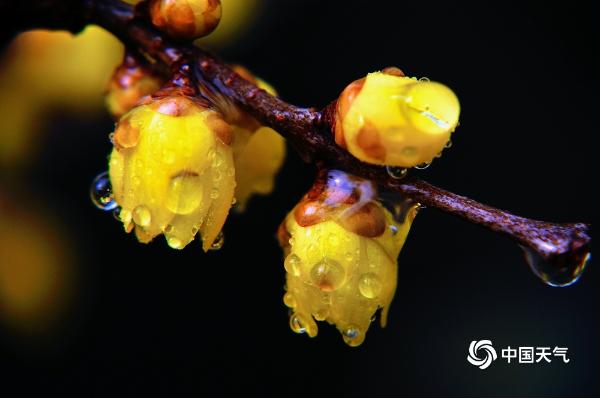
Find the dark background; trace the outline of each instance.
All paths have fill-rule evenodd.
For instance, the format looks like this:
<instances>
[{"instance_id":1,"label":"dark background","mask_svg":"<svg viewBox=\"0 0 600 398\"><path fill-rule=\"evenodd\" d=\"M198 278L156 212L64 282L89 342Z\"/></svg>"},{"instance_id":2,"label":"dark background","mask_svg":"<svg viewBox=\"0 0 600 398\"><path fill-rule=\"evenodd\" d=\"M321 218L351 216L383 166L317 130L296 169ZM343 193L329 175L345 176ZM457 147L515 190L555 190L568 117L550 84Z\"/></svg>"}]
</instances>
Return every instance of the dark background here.
<instances>
[{"instance_id":1,"label":"dark background","mask_svg":"<svg viewBox=\"0 0 600 398\"><path fill-rule=\"evenodd\" d=\"M282 302L284 275L281 254L273 235L279 223L310 185L315 171L291 152L272 196L253 199L245 215L231 215L225 228L226 242L222 251L203 254L197 242L180 252L169 249L162 238L142 246L109 215L91 206L87 188L95 175L106 168L111 122L106 115L90 121L57 114L45 142L42 156L18 185L22 191L37 197L66 224L80 268L79 293L68 315L52 336L34 341L0 330L0 395L16 385L19 397L41 392L46 396L220 396L231 392L241 396L289 396L526 397L598 397L599 323L597 306L600 277L592 265L572 288L548 288L530 272L517 245L507 239L430 208L420 213L399 259L399 282L386 329L373 324L363 346L348 348L335 328L322 324L315 339L295 334L288 328L287 311ZM350 81L391 64L401 67L407 74L444 82L455 90L462 103L461 125L453 138L454 146L428 169L414 174L453 191L528 217L556 221L594 221L597 216L597 175L592 164L598 127L597 23L585 4L565 1L552 6L547 2L480 2L468 5L445 2L268 0L254 29L220 53L229 61L242 63L276 87L283 98L301 105L324 106ZM490 338L497 350L509 346L568 346L571 363L508 364L501 358L483 372L465 361L470 341Z\"/></svg>"}]
</instances>

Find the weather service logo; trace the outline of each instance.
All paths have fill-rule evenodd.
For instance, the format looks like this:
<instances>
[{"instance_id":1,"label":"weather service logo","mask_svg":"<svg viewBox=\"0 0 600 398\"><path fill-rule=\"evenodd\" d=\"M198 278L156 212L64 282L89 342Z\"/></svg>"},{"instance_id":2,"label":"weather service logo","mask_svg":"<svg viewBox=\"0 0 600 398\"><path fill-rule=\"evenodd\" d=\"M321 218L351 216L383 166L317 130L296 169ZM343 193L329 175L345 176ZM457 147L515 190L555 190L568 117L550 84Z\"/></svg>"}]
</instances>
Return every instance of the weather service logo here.
<instances>
[{"instance_id":1,"label":"weather service logo","mask_svg":"<svg viewBox=\"0 0 600 398\"><path fill-rule=\"evenodd\" d=\"M560 347L556 346L552 349L551 347L544 347L522 346L515 348L509 346L501 350L501 356L509 364L513 363L526 364L538 364L551 363L553 358L557 357L562 359L562 363L566 364L570 362L570 358L567 357L568 347ZM469 346L469 352L467 358L468 362L482 370L487 368L498 358L495 350L490 340L473 340Z\"/></svg>"},{"instance_id":2,"label":"weather service logo","mask_svg":"<svg viewBox=\"0 0 600 398\"><path fill-rule=\"evenodd\" d=\"M490 340L483 340L477 341L475 340L470 343L469 349L469 353L466 359L472 364L479 367L481 369L485 369L490 366L493 361L497 359L497 354Z\"/></svg>"}]
</instances>

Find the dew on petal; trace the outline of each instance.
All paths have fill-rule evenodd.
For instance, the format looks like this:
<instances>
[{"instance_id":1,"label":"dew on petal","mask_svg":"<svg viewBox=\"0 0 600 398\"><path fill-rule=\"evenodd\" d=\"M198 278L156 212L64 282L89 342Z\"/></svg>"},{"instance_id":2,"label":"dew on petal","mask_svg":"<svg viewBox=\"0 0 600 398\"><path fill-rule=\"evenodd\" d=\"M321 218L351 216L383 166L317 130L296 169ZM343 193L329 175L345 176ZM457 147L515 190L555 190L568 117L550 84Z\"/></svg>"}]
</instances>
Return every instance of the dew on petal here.
<instances>
[{"instance_id":1,"label":"dew on petal","mask_svg":"<svg viewBox=\"0 0 600 398\"><path fill-rule=\"evenodd\" d=\"M313 283L323 291L329 292L338 289L345 281L345 272L342 266L334 260L333 260L326 257L314 265L310 272L310 275Z\"/></svg>"},{"instance_id":2,"label":"dew on petal","mask_svg":"<svg viewBox=\"0 0 600 398\"><path fill-rule=\"evenodd\" d=\"M197 173L183 172L177 175L170 180L165 202L165 206L174 213L183 215L192 213L201 204L203 196L203 187L202 180Z\"/></svg>"},{"instance_id":3,"label":"dew on petal","mask_svg":"<svg viewBox=\"0 0 600 398\"><path fill-rule=\"evenodd\" d=\"M376 274L372 273L368 273L361 276L358 285L360 293L365 297L371 299L375 298L381 293L382 287L382 283L379 279Z\"/></svg>"},{"instance_id":4,"label":"dew on petal","mask_svg":"<svg viewBox=\"0 0 600 398\"><path fill-rule=\"evenodd\" d=\"M225 237L223 232L221 230L211 245L209 249L214 251L219 250L222 248L225 242Z\"/></svg>"},{"instance_id":5,"label":"dew on petal","mask_svg":"<svg viewBox=\"0 0 600 398\"><path fill-rule=\"evenodd\" d=\"M151 222L151 215L150 210L145 206L141 205L134 208L133 213L133 219L134 223L142 227L146 227L150 226Z\"/></svg>"}]
</instances>

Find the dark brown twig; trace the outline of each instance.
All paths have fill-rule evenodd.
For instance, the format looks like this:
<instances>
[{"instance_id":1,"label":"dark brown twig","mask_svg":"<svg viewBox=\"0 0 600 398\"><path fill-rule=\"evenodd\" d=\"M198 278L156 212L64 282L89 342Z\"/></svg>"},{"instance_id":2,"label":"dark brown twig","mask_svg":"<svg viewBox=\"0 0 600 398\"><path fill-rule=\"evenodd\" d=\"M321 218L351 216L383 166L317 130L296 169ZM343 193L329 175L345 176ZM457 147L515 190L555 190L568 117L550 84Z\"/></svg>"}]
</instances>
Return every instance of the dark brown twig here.
<instances>
[{"instance_id":1,"label":"dark brown twig","mask_svg":"<svg viewBox=\"0 0 600 398\"><path fill-rule=\"evenodd\" d=\"M214 56L190 44L173 42L147 24L143 5L136 10L130 6L115 0L92 1L87 0L84 7L75 7L73 13L79 12L79 20L100 25L114 34L129 47L134 48L176 72L186 65L193 70L199 83L240 107L264 124L275 129L290 142L305 160L318 162L328 167L339 169L367 178L390 190L409 197L428 207L434 207L513 238L522 245L532 249L548 262L560 267L567 263L578 263L591 247L591 226L583 223L569 224L556 224L523 218L441 189L419 179L409 176L400 180L394 178L387 173L386 169L361 162L335 144L332 138L334 103L321 111L294 106L261 90L235 73L223 62ZM74 16L69 15L67 28L73 26ZM55 21L56 17L47 16L50 21Z\"/></svg>"}]
</instances>

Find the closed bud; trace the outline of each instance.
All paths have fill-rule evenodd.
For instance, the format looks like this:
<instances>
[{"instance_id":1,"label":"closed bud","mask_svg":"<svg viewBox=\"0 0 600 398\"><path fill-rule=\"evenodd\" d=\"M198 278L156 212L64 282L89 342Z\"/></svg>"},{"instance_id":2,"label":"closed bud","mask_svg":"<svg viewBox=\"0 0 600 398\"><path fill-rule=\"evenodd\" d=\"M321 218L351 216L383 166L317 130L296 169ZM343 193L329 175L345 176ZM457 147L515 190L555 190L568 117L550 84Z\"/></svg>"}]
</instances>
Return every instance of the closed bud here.
<instances>
[{"instance_id":1,"label":"closed bud","mask_svg":"<svg viewBox=\"0 0 600 398\"><path fill-rule=\"evenodd\" d=\"M267 195L271 193L274 187L276 175L284 161L286 152L285 141L275 130L264 126L260 127L253 132L234 125L233 129L235 137L233 145L236 170L236 210L244 211L248 201L254 194Z\"/></svg>"},{"instance_id":2,"label":"closed bud","mask_svg":"<svg viewBox=\"0 0 600 398\"><path fill-rule=\"evenodd\" d=\"M252 195L257 194L266 195L272 192L276 175L284 161L286 150L284 139L274 130L265 126L261 126L259 122L243 111L236 109L229 114L231 121L235 138L233 145L234 160L236 167L236 210L243 211ZM248 69L235 64L232 69L246 80L272 95L277 96L275 89L268 83L252 74Z\"/></svg>"},{"instance_id":3,"label":"closed bud","mask_svg":"<svg viewBox=\"0 0 600 398\"><path fill-rule=\"evenodd\" d=\"M366 333L377 310L382 309L380 320L382 327L386 324L387 316L397 283L397 258L403 245L416 212L416 207L410 206L397 218L378 201L375 188L371 182L336 170L321 175L311 190L286 218L280 227L278 237L285 254L286 288L284 303L293 310L289 324L295 332L305 332L312 337L316 336L318 329L315 321L325 321L336 326L341 333L345 342L351 346L358 346L364 341Z\"/></svg>"},{"instance_id":4,"label":"closed bud","mask_svg":"<svg viewBox=\"0 0 600 398\"><path fill-rule=\"evenodd\" d=\"M160 78L145 66L141 65L131 56L127 56L122 64L116 68L107 86L106 101L108 111L113 117L117 119L130 110L141 100L145 97L152 94L160 88L162 83Z\"/></svg>"},{"instance_id":5,"label":"closed bud","mask_svg":"<svg viewBox=\"0 0 600 398\"><path fill-rule=\"evenodd\" d=\"M212 32L218 24L221 18L221 4L220 0L151 0L149 8L151 20L154 26L168 34L175 39L191 40L205 36Z\"/></svg>"},{"instance_id":6,"label":"closed bud","mask_svg":"<svg viewBox=\"0 0 600 398\"><path fill-rule=\"evenodd\" d=\"M231 146L231 128L217 112L190 98L183 96L174 96L155 100L134 108L120 119L113 136L114 148L111 155L109 172L115 200L120 207L119 216L127 232L134 230L139 240L146 243L162 232L171 248L182 249L200 232L204 250L208 250L221 230L231 206L235 185L235 173Z\"/></svg>"},{"instance_id":7,"label":"closed bud","mask_svg":"<svg viewBox=\"0 0 600 398\"><path fill-rule=\"evenodd\" d=\"M380 72L370 73L365 77L350 84L341 94L337 103L335 123L335 139L338 144L348 149L351 154L362 161L373 164L395 166L407 168L429 163L441 153L458 123L460 108L458 99L450 89L442 84L423 79L419 80L407 77L397 68L387 68Z\"/></svg>"}]
</instances>

